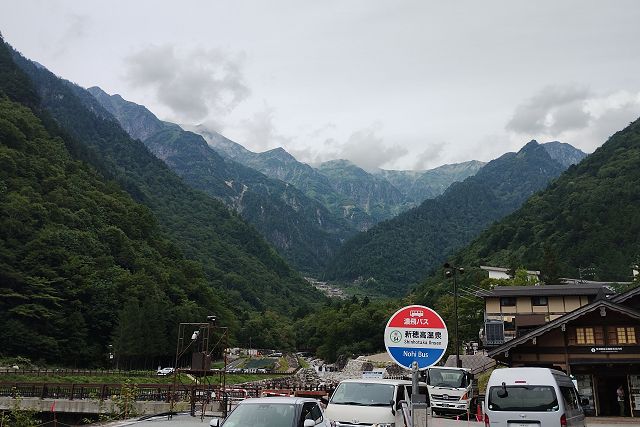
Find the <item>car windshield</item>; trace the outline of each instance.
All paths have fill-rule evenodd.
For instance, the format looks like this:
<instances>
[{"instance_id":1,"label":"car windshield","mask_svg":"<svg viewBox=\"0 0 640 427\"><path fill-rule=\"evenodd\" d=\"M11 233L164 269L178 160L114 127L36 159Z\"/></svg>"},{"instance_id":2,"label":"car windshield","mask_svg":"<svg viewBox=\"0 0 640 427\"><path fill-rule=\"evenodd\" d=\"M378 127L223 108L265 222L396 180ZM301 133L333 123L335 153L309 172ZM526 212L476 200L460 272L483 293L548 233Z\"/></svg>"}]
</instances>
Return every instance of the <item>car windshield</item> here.
<instances>
[{"instance_id":1,"label":"car windshield","mask_svg":"<svg viewBox=\"0 0 640 427\"><path fill-rule=\"evenodd\" d=\"M459 370L435 369L429 369L428 385L441 387L460 388L466 387L466 382L465 375L464 371Z\"/></svg>"},{"instance_id":2,"label":"car windshield","mask_svg":"<svg viewBox=\"0 0 640 427\"><path fill-rule=\"evenodd\" d=\"M242 403L234 410L224 422L223 427L293 427L295 418L295 408L293 404L267 403L251 404L253 403Z\"/></svg>"},{"instance_id":3,"label":"car windshield","mask_svg":"<svg viewBox=\"0 0 640 427\"><path fill-rule=\"evenodd\" d=\"M489 393L488 408L493 411L519 411L542 412L551 412L559 410L558 402L554 388L550 386L528 385L519 385L517 386L495 386L491 387Z\"/></svg>"},{"instance_id":4,"label":"car windshield","mask_svg":"<svg viewBox=\"0 0 640 427\"><path fill-rule=\"evenodd\" d=\"M349 383L340 384L334 393L331 399L331 403L338 404L346 404L368 406L389 406L394 397L394 385L388 384L366 383Z\"/></svg>"}]
</instances>

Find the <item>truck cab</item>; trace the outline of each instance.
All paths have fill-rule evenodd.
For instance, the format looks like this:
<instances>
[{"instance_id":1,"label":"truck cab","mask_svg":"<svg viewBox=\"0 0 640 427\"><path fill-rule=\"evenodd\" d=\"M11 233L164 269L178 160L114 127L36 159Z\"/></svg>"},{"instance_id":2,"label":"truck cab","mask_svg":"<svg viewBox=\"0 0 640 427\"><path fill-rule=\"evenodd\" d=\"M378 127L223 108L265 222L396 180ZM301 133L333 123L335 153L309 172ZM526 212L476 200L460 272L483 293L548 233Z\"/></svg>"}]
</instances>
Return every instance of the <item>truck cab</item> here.
<instances>
[{"instance_id":1,"label":"truck cab","mask_svg":"<svg viewBox=\"0 0 640 427\"><path fill-rule=\"evenodd\" d=\"M476 396L474 389L473 376L468 369L451 367L431 367L426 370L426 381L429 394L431 410L433 415L453 414L458 415L467 413L473 410L471 403Z\"/></svg>"}]
</instances>

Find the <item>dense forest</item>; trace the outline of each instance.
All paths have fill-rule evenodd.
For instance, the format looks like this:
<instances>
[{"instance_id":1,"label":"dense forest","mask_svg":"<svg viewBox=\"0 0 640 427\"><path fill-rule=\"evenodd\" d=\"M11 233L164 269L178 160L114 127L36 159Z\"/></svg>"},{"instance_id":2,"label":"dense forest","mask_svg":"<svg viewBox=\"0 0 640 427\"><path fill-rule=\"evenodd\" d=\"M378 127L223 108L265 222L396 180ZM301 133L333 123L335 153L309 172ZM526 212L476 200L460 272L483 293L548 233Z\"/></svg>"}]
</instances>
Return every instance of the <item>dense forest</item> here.
<instances>
[{"instance_id":1,"label":"dense forest","mask_svg":"<svg viewBox=\"0 0 640 427\"><path fill-rule=\"evenodd\" d=\"M184 258L174 244L163 235L149 209L135 202L116 185L102 180L95 171L70 156L61 138L50 135L40 121L29 109L11 101L3 94L0 103L0 274L1 293L0 304L0 338L3 353L16 354L81 366L100 361L105 355L105 337L110 337L119 321L118 315L124 302L134 305L139 318L133 326L151 358L171 352L166 338L177 319L196 319L212 311L225 312L212 288L207 285L201 266Z\"/></svg>"},{"instance_id":2,"label":"dense forest","mask_svg":"<svg viewBox=\"0 0 640 427\"><path fill-rule=\"evenodd\" d=\"M1 212L0 269L2 288L0 319L2 354L18 354L49 362L81 366L102 365L109 344L114 343L120 356L130 364L153 366L153 358L172 354L177 322L203 320L212 313L231 329L233 342L241 337L243 328L252 327L250 320L269 310L288 320L304 315L325 298L295 273L254 230L221 203L187 186L141 144L131 139L96 103L87 109L90 95L25 59L2 43L0 47L1 144L0 197ZM27 73L15 66L15 59Z\"/></svg>"}]
</instances>

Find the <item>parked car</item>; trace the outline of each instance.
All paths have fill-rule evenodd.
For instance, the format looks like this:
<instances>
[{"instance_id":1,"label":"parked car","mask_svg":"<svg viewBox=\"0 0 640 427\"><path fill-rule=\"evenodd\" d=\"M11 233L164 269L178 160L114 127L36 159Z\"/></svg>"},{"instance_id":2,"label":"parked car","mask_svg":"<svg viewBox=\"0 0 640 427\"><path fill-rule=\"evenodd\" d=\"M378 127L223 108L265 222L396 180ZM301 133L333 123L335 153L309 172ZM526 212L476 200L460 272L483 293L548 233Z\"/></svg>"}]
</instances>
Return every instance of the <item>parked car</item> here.
<instances>
[{"instance_id":1,"label":"parked car","mask_svg":"<svg viewBox=\"0 0 640 427\"><path fill-rule=\"evenodd\" d=\"M157 375L160 376L166 376L174 373L174 368L170 367L166 367L157 370Z\"/></svg>"},{"instance_id":2,"label":"parked car","mask_svg":"<svg viewBox=\"0 0 640 427\"><path fill-rule=\"evenodd\" d=\"M401 401L410 401L412 390L412 382L407 380L379 379L350 379L340 382L327 404L326 411L327 416L333 423L335 427L359 425L364 426L403 426L404 422ZM419 382L419 393L425 396L427 395L427 385L423 382Z\"/></svg>"},{"instance_id":3,"label":"parked car","mask_svg":"<svg viewBox=\"0 0 640 427\"><path fill-rule=\"evenodd\" d=\"M225 420L214 418L210 421L210 427L296 427L300 426L307 427L330 427L330 424L317 400L311 398L291 397L268 397L264 398L255 398L244 400L238 404Z\"/></svg>"},{"instance_id":4,"label":"parked car","mask_svg":"<svg viewBox=\"0 0 640 427\"><path fill-rule=\"evenodd\" d=\"M485 397L485 427L538 426L585 426L585 417L582 406L585 402L579 398L577 391L569 376L560 371L544 368L523 367L498 369L493 371L489 380Z\"/></svg>"}]
</instances>

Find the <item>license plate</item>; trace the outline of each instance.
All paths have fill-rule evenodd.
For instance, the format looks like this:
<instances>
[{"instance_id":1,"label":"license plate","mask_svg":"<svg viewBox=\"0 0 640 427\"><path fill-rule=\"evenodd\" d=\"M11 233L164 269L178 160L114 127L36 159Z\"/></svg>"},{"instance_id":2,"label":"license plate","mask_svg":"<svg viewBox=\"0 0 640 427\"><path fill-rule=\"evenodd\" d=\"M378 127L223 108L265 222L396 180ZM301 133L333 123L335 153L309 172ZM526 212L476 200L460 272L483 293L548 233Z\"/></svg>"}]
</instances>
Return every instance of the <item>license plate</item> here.
<instances>
[{"instance_id":1,"label":"license plate","mask_svg":"<svg viewBox=\"0 0 640 427\"><path fill-rule=\"evenodd\" d=\"M535 427L540 425L540 423L536 421L532 421L530 422L508 422L507 427Z\"/></svg>"}]
</instances>

